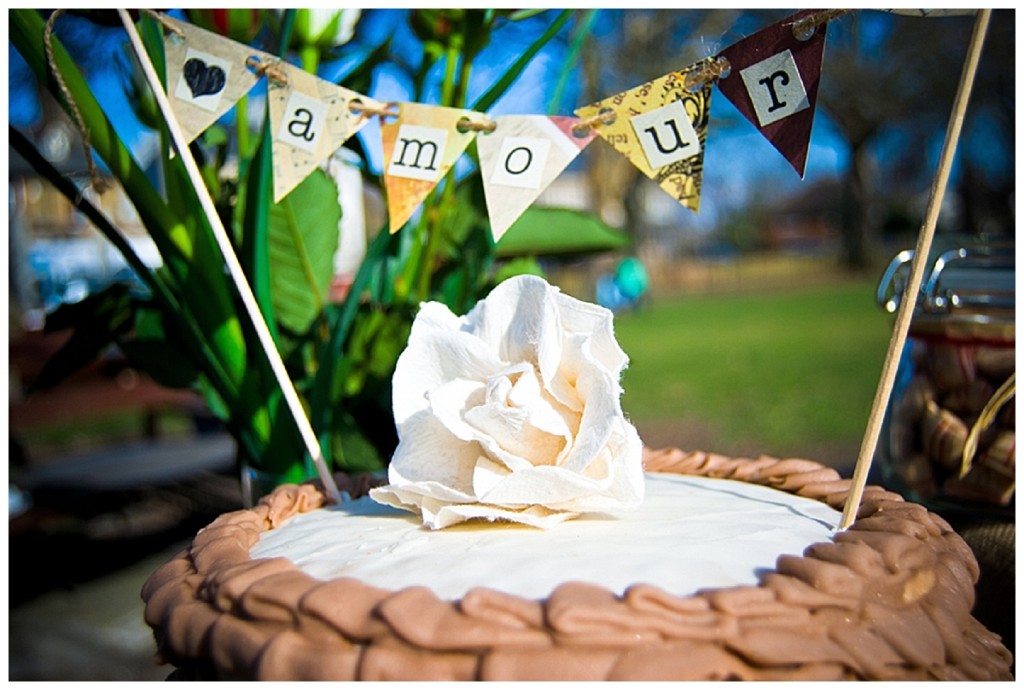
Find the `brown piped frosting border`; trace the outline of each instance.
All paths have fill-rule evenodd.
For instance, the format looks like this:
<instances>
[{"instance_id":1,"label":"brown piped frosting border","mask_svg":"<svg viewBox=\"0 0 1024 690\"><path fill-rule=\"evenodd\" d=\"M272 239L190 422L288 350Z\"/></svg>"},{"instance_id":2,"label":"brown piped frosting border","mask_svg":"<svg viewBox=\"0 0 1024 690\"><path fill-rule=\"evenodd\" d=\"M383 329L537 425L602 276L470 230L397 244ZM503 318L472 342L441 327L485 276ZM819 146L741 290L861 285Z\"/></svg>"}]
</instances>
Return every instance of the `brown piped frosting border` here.
<instances>
[{"instance_id":1,"label":"brown piped frosting border","mask_svg":"<svg viewBox=\"0 0 1024 690\"><path fill-rule=\"evenodd\" d=\"M254 508L222 515L196 536L191 545L155 572L144 585L145 620L153 629L161 657L178 667L177 677L237 680L804 680L1012 680L1010 651L971 615L979 567L968 546L941 517L876 486L866 489L855 523L828 543L813 544L800 556L781 556L759 585L706 590L682 598L645 584L632 585L622 597L595 585L569 582L556 588L547 599L538 602L480 587L456 601L441 600L423 586L388 592L351 578L321 581L303 573L286 558L251 559L248 551L261 535L293 515L322 507L325 498L316 483L281 486ZM841 510L851 483L832 469L805 459L731 458L710 453L644 449L645 470L738 480L767 486L822 501ZM370 489L370 477L339 477L339 488L359 497Z\"/></svg>"}]
</instances>

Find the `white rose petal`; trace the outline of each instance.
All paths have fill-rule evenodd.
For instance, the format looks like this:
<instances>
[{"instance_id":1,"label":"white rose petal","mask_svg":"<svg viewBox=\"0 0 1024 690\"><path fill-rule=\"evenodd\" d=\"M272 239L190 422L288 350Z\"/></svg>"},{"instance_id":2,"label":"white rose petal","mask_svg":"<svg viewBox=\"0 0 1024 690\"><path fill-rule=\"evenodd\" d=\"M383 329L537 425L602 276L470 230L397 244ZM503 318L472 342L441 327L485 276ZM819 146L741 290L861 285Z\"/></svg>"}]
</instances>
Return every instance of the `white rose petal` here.
<instances>
[{"instance_id":1,"label":"white rose petal","mask_svg":"<svg viewBox=\"0 0 1024 690\"><path fill-rule=\"evenodd\" d=\"M418 513L426 526L438 529L472 519L512 521L543 528L587 512L616 512L636 507L644 497L640 438L621 410L619 377L629 360L614 339L611 311L567 296L535 276L520 276L503 282L461 319L439 303L423 304L414 322L407 347L399 359L393 381L394 411L400 442L389 468L389 485L371 491L374 500Z\"/></svg>"}]
</instances>

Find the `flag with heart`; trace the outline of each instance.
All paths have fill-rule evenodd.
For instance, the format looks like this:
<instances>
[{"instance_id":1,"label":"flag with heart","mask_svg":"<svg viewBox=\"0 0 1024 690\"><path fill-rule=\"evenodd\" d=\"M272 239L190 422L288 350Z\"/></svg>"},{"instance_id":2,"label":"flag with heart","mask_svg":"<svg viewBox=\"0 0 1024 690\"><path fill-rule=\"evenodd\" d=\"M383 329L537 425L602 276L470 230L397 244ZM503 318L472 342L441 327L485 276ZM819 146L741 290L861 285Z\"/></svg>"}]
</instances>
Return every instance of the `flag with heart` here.
<instances>
[{"instance_id":1,"label":"flag with heart","mask_svg":"<svg viewBox=\"0 0 1024 690\"><path fill-rule=\"evenodd\" d=\"M515 115L494 117L495 131L481 133L476 139L486 203L494 240L498 241L504 233L596 136L590 127L577 128L581 121L576 117L533 115Z\"/></svg>"},{"instance_id":2,"label":"flag with heart","mask_svg":"<svg viewBox=\"0 0 1024 690\"><path fill-rule=\"evenodd\" d=\"M359 93L326 81L295 66L282 62L277 67L285 78L268 80L268 105L271 131L273 136L272 156L273 160L274 200L279 201L293 189L343 144L366 124L371 116L350 108L353 103L359 103L372 109L380 108L384 105Z\"/></svg>"},{"instance_id":3,"label":"flag with heart","mask_svg":"<svg viewBox=\"0 0 1024 690\"><path fill-rule=\"evenodd\" d=\"M730 63L730 74L718 80L719 89L789 162L800 176L804 176L820 78L827 23L817 26L800 36L795 35L794 24L818 11L805 9L730 46L719 54Z\"/></svg>"},{"instance_id":4,"label":"flag with heart","mask_svg":"<svg viewBox=\"0 0 1024 690\"><path fill-rule=\"evenodd\" d=\"M630 160L637 168L695 214L699 211L704 151L708 124L712 82L699 77L714 60L709 58L680 71L674 72L614 96L576 110L579 117L592 124L597 134Z\"/></svg>"},{"instance_id":5,"label":"flag with heart","mask_svg":"<svg viewBox=\"0 0 1024 690\"><path fill-rule=\"evenodd\" d=\"M479 128L485 125L485 117L481 113L468 110L403 101L398 106L399 113L396 121L382 123L381 132L390 232L395 233L406 223L416 209L450 169L476 135Z\"/></svg>"},{"instance_id":6,"label":"flag with heart","mask_svg":"<svg viewBox=\"0 0 1024 690\"><path fill-rule=\"evenodd\" d=\"M166 81L169 100L187 141L192 141L233 107L258 81L259 75L247 66L246 62L250 56L275 59L271 56L196 26L165 17L165 21L174 29L165 37Z\"/></svg>"}]
</instances>

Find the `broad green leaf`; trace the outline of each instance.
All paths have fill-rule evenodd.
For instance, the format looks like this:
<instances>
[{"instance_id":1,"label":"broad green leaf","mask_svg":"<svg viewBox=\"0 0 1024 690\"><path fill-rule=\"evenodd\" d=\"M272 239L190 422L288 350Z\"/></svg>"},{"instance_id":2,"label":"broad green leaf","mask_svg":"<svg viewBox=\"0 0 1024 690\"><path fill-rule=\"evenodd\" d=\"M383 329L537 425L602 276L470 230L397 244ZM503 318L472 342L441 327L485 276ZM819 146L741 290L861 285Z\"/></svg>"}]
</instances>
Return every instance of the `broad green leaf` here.
<instances>
[{"instance_id":1,"label":"broad green leaf","mask_svg":"<svg viewBox=\"0 0 1024 690\"><path fill-rule=\"evenodd\" d=\"M274 311L280 323L294 332L304 333L323 308L334 269L334 256L339 243L339 224L341 212L335 183L319 168L278 204L271 208L268 235L271 290Z\"/></svg>"},{"instance_id":2,"label":"broad green leaf","mask_svg":"<svg viewBox=\"0 0 1024 690\"><path fill-rule=\"evenodd\" d=\"M533 207L527 210L507 231L496 245L496 256L503 257L578 254L626 248L630 242L629 237L613 229L591 214L569 209Z\"/></svg>"}]
</instances>

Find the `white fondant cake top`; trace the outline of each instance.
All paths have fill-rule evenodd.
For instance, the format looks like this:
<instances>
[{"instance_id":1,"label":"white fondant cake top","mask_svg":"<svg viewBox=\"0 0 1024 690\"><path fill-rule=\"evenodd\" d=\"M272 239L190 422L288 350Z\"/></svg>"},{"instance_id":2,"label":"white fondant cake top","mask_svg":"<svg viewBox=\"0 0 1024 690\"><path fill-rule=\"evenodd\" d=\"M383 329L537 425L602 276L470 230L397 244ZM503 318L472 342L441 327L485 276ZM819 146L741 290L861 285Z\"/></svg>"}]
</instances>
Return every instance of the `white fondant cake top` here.
<instances>
[{"instance_id":1,"label":"white fondant cake top","mask_svg":"<svg viewBox=\"0 0 1024 690\"><path fill-rule=\"evenodd\" d=\"M287 557L306 573L323 580L351 576L376 587L396 590L417 585L427 586L441 598L459 599L470 589L483 586L527 598L545 598L560 584L571 580L595 583L621 595L631 584L647 583L682 597L703 589L757 584L759 573L773 569L780 554L801 554L809 544L830 540L841 513L818 501L743 482L668 474L647 474L645 500L638 510L620 515L589 515L543 530L510 523L484 524L470 522L435 532L424 527L413 514L378 504L367 498L295 516L276 529L264 533L250 552L253 558Z\"/></svg>"}]
</instances>

